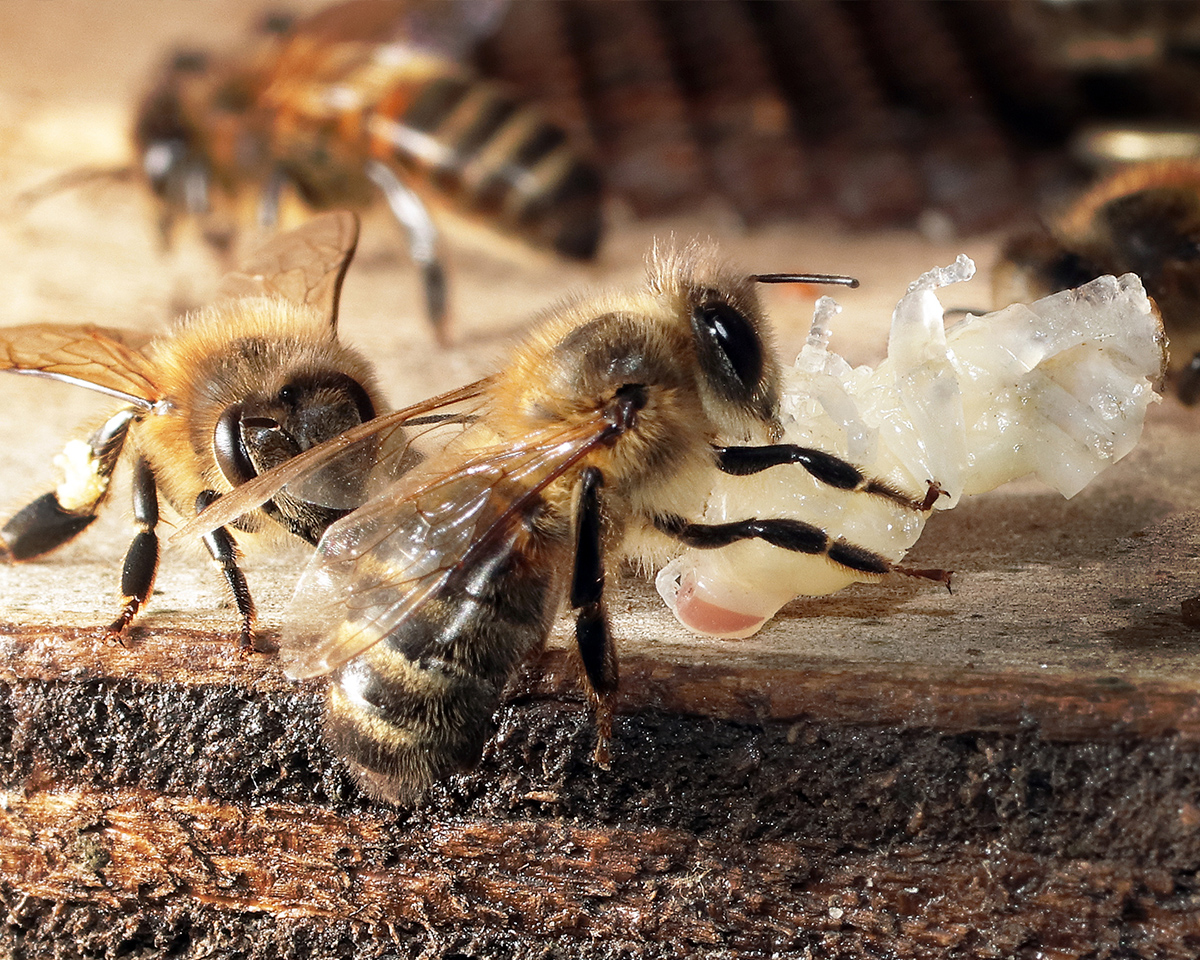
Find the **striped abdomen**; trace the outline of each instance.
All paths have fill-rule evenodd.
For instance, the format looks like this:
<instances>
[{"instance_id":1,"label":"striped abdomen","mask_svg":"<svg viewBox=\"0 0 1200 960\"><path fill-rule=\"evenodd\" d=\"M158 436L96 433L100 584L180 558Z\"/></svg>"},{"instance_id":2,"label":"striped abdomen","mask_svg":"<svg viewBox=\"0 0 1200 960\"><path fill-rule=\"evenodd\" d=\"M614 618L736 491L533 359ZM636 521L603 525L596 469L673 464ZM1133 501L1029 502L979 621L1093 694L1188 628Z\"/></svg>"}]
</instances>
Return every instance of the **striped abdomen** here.
<instances>
[{"instance_id":1,"label":"striped abdomen","mask_svg":"<svg viewBox=\"0 0 1200 960\"><path fill-rule=\"evenodd\" d=\"M397 85L382 97L366 121L372 155L429 184L461 211L484 219L568 257L587 259L594 256L601 232L601 183L598 171L575 153L562 130L543 119L537 111L516 101L500 85L449 73L413 85Z\"/></svg>"},{"instance_id":2,"label":"striped abdomen","mask_svg":"<svg viewBox=\"0 0 1200 960\"><path fill-rule=\"evenodd\" d=\"M335 672L329 686L324 731L331 746L347 760L363 787L376 798L394 802L413 801L434 781L474 767L495 727L493 718L505 686L521 662L544 644L559 600L554 567L513 550L511 544L497 549L491 563L485 559L446 585L439 599L427 604L397 630Z\"/></svg>"}]
</instances>

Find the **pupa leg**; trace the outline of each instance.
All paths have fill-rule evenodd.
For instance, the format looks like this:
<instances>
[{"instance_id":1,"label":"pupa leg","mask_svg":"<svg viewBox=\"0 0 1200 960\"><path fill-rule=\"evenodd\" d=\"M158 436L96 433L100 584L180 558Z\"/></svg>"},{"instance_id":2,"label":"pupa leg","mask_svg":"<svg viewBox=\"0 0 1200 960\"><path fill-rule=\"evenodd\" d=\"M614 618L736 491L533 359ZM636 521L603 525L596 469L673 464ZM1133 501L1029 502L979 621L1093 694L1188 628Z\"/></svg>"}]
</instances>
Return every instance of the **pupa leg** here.
<instances>
[{"instance_id":1,"label":"pupa leg","mask_svg":"<svg viewBox=\"0 0 1200 960\"><path fill-rule=\"evenodd\" d=\"M0 528L0 561L22 561L37 558L67 543L93 523L108 492L109 483L124 444L129 426L138 413L132 408L124 408L113 416L86 441L71 441L59 459L65 474L64 481L55 490L38 498L19 511Z\"/></svg>"},{"instance_id":2,"label":"pupa leg","mask_svg":"<svg viewBox=\"0 0 1200 960\"><path fill-rule=\"evenodd\" d=\"M604 584L603 532L599 490L604 479L596 468L588 468L584 472L577 506L575 552L570 591L570 605L576 611L576 642L597 716L597 741L594 760L607 769L612 725L612 700L619 683L618 662L606 611L603 604Z\"/></svg>"},{"instance_id":3,"label":"pupa leg","mask_svg":"<svg viewBox=\"0 0 1200 960\"><path fill-rule=\"evenodd\" d=\"M760 446L716 447L718 469L728 474L738 476L751 475L773 467L788 464L800 465L819 481L837 489L860 492L883 497L906 507L923 512L929 511L943 491L935 484L931 482L924 498L917 500L896 489L885 481L866 476L852 464L824 451L791 444L773 444Z\"/></svg>"},{"instance_id":4,"label":"pupa leg","mask_svg":"<svg viewBox=\"0 0 1200 960\"><path fill-rule=\"evenodd\" d=\"M238 552L235 541L224 527L220 527L203 536L203 541L210 555L220 568L230 589L241 620L239 640L243 647L252 646L252 634L256 616L256 610L245 578L237 564ZM195 508L199 514L220 496L216 491L206 490L197 497Z\"/></svg>"},{"instance_id":5,"label":"pupa leg","mask_svg":"<svg viewBox=\"0 0 1200 960\"><path fill-rule=\"evenodd\" d=\"M367 160L365 172L381 191L393 215L408 235L410 257L420 270L426 297L427 314L439 343L445 346L448 342L446 278L444 268L437 251L438 234L429 212L417 194L404 184L388 166L377 160Z\"/></svg>"},{"instance_id":6,"label":"pupa leg","mask_svg":"<svg viewBox=\"0 0 1200 960\"><path fill-rule=\"evenodd\" d=\"M118 640L128 625L144 605L152 590L157 571L159 556L159 542L155 530L159 517L156 484L154 476L147 462L139 457L134 466L132 493L134 518L142 529L136 534L126 554L121 580L122 608L117 618L109 625L108 632L113 638Z\"/></svg>"},{"instance_id":7,"label":"pupa leg","mask_svg":"<svg viewBox=\"0 0 1200 960\"><path fill-rule=\"evenodd\" d=\"M665 515L654 518L656 528L688 546L701 549L714 549L747 539L760 539L781 549L812 555L825 555L830 561L858 572L879 575L895 572L943 583L949 588L951 574L947 571L935 569L920 570L897 566L880 554L840 539L834 539L817 526L789 518L750 519L718 524L693 523L677 515Z\"/></svg>"}]
</instances>

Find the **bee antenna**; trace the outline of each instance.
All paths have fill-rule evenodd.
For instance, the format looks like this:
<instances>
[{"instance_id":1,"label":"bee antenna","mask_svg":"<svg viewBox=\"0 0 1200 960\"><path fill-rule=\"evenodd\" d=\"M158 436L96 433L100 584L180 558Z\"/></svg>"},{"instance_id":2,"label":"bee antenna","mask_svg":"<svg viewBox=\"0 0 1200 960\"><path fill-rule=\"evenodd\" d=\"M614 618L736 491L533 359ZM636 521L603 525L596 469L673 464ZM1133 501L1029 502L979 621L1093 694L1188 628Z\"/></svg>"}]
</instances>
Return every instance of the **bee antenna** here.
<instances>
[{"instance_id":1,"label":"bee antenna","mask_svg":"<svg viewBox=\"0 0 1200 960\"><path fill-rule=\"evenodd\" d=\"M856 278L840 275L786 273L768 274L750 275L749 280L761 283L802 283L843 285L852 288L857 288L860 284Z\"/></svg>"}]
</instances>

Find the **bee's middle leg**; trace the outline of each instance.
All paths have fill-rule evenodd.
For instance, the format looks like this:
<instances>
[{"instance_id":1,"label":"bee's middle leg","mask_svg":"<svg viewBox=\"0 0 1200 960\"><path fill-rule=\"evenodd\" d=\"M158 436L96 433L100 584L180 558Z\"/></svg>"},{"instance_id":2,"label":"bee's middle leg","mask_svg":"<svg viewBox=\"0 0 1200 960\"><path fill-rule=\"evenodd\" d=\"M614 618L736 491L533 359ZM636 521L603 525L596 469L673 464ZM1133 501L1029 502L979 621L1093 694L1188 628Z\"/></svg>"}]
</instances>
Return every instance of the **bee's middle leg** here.
<instances>
[{"instance_id":1,"label":"bee's middle leg","mask_svg":"<svg viewBox=\"0 0 1200 960\"><path fill-rule=\"evenodd\" d=\"M597 743L594 756L600 766L607 768L612 725L612 701L619 684L618 662L603 598L605 577L603 551L603 536L599 490L604 480L599 470L589 467L583 474L576 517L576 544L570 590L570 605L576 612L576 643L597 717Z\"/></svg>"},{"instance_id":2,"label":"bee's middle leg","mask_svg":"<svg viewBox=\"0 0 1200 960\"><path fill-rule=\"evenodd\" d=\"M817 480L836 489L859 492L882 497L919 512L929 512L942 493L941 487L930 481L924 498L918 499L909 496L885 481L867 476L851 463L824 451L792 444L771 444L769 445L716 447L717 465L722 472L737 476L751 475L773 467L788 464L800 465Z\"/></svg>"}]
</instances>

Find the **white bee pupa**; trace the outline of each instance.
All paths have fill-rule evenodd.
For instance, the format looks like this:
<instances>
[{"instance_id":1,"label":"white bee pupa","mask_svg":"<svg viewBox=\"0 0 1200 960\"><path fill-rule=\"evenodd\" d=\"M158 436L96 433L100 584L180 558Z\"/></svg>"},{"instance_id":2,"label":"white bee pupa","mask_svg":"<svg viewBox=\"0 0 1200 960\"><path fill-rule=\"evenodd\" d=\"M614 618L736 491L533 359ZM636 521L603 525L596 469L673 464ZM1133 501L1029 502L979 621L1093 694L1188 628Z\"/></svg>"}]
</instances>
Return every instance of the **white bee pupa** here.
<instances>
[{"instance_id":1,"label":"white bee pupa","mask_svg":"<svg viewBox=\"0 0 1200 960\"><path fill-rule=\"evenodd\" d=\"M1140 436L1146 411L1164 370L1166 342L1161 323L1137 276L1103 277L1079 288L981 316L970 316L947 329L936 289L972 277L975 265L962 254L953 265L928 272L912 284L894 311L886 358L877 368L853 367L828 349L831 322L840 308L827 297L818 301L811 334L795 365L785 372L781 405L785 441L834 453L919 500L933 482L943 491L934 508L949 509L962 498L1032 473L1068 498L1133 449ZM794 553L752 539L716 551L687 550L658 573L657 588L680 622L699 633L728 638L752 635L784 604L797 596L820 596L872 577L816 557ZM815 524L829 534L898 562L918 539L927 516L879 497L831 489L795 466L783 466L748 477L717 476L702 519L714 524L749 517L787 517Z\"/></svg>"}]
</instances>

